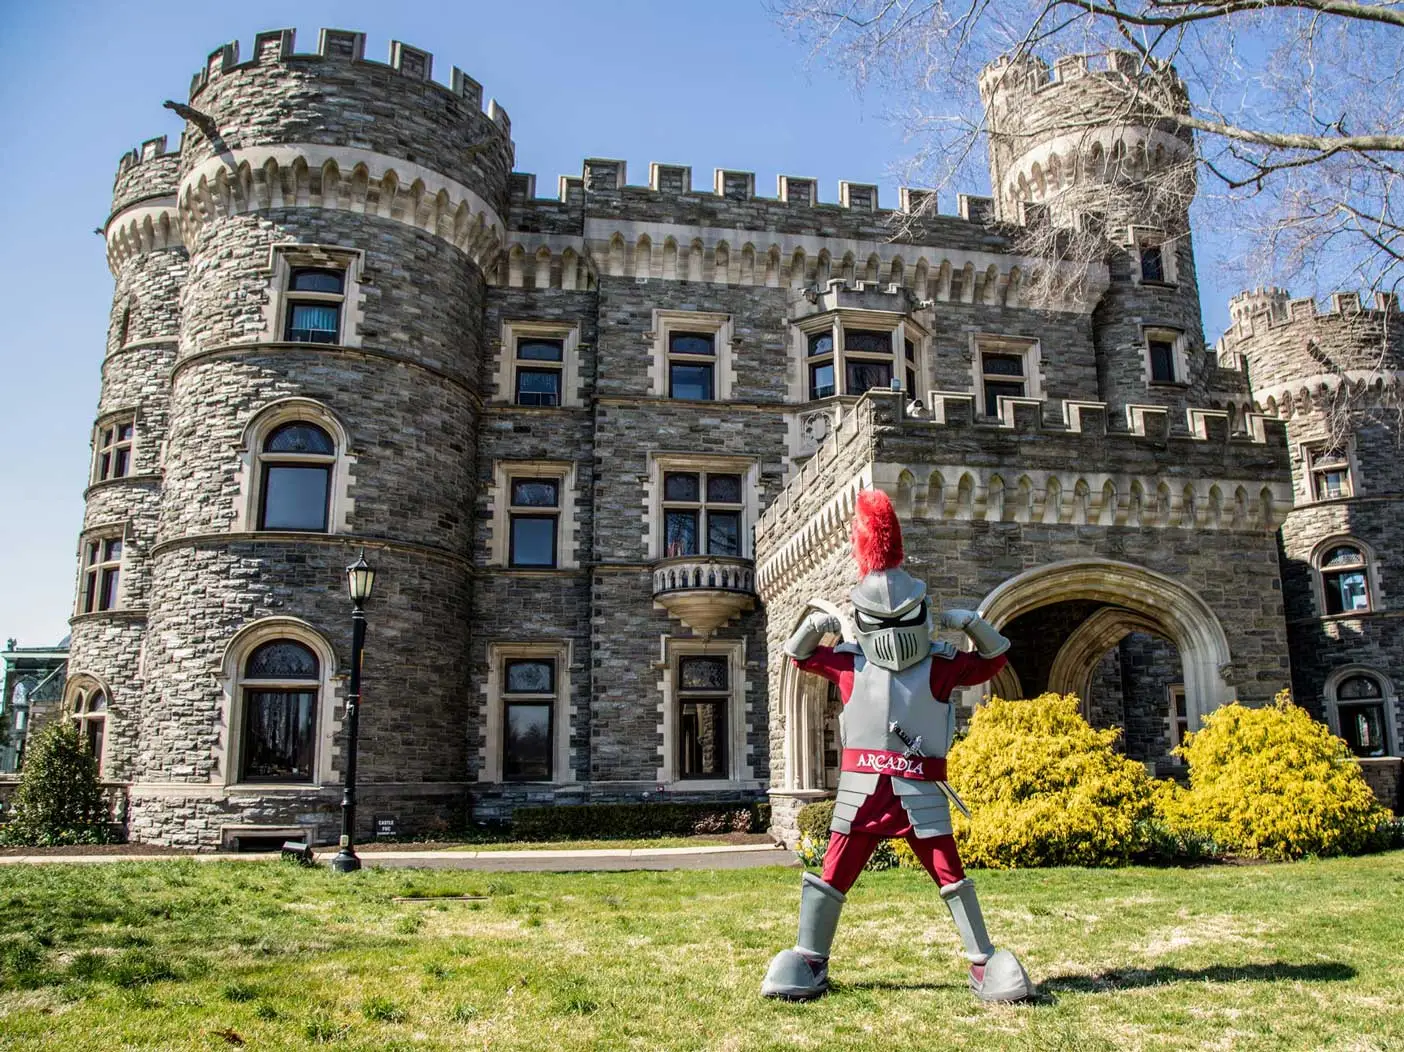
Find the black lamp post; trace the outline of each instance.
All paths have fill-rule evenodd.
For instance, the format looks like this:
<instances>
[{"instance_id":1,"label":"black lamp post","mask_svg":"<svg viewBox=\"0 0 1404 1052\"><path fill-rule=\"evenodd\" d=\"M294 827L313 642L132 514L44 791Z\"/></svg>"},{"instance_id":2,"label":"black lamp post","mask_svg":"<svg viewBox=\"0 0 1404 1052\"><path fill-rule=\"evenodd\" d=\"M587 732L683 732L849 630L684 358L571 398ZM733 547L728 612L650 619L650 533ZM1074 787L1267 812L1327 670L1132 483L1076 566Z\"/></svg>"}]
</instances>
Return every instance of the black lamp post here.
<instances>
[{"instance_id":1,"label":"black lamp post","mask_svg":"<svg viewBox=\"0 0 1404 1052\"><path fill-rule=\"evenodd\" d=\"M376 571L365 561L363 549L356 562L346 568L350 598L353 604L351 668L346 710L347 736L347 751L342 802L342 824L338 854L331 860L333 871L345 873L361 869L361 862L354 850L354 840L356 780L361 669L366 627L363 605L371 596Z\"/></svg>"}]
</instances>

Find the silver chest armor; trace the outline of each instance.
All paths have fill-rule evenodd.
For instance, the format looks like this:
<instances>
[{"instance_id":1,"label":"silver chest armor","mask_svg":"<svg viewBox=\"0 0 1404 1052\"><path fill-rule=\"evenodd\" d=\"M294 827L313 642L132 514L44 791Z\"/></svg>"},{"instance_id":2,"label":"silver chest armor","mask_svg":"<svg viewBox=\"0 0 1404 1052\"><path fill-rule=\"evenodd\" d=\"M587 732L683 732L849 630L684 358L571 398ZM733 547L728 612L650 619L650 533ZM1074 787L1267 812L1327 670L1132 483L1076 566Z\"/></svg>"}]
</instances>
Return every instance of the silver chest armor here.
<instances>
[{"instance_id":1,"label":"silver chest armor","mask_svg":"<svg viewBox=\"0 0 1404 1052\"><path fill-rule=\"evenodd\" d=\"M835 651L854 655L853 690L840 718L840 735L843 749L879 749L901 754L909 748L889 727L895 721L910 739L921 738L921 753L931 757L946 757L955 729L953 705L933 698L930 688L931 661L953 658L956 649L948 643L931 643L931 655L902 670L894 672L866 660L859 645L840 644ZM948 799L938 783L891 776L892 787L912 823L916 835L924 838L952 833ZM831 831L847 834L860 807L877 787L880 774L844 771L840 775Z\"/></svg>"}]
</instances>

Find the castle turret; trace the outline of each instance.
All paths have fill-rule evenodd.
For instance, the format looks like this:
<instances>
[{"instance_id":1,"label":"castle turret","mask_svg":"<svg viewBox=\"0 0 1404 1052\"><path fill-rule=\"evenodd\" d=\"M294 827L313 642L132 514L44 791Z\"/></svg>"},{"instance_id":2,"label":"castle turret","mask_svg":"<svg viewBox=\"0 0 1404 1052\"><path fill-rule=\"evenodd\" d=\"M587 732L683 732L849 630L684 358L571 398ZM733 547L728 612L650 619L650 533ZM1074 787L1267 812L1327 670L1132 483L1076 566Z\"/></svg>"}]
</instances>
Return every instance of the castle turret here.
<instances>
[{"instance_id":1,"label":"castle turret","mask_svg":"<svg viewBox=\"0 0 1404 1052\"><path fill-rule=\"evenodd\" d=\"M1292 464L1295 506L1281 528L1284 598L1291 642L1293 687L1296 701L1316 711L1364 757L1398 754L1404 717L1397 699L1404 678L1403 583L1404 575L1404 464L1401 460L1401 383L1404 379L1404 322L1394 295L1379 294L1371 308L1363 307L1357 293L1335 293L1324 311L1311 299L1290 300L1281 289L1259 289L1236 296L1229 304L1233 325L1219 342L1220 351L1246 360L1255 406L1286 421Z\"/></svg>"},{"instance_id":2,"label":"castle turret","mask_svg":"<svg viewBox=\"0 0 1404 1052\"><path fill-rule=\"evenodd\" d=\"M1185 87L1171 67L1150 65L1130 52L1061 57L1052 68L1036 58L997 61L982 72L980 88L989 127L990 171L997 218L1012 224L1047 224L1082 234L1087 252L1105 255L1111 281L1093 316L1099 391L1118 427L1127 418L1128 405L1167 406L1178 421L1186 408L1211 404L1215 361L1205 351L1188 215L1195 188L1193 135L1171 115L1189 110Z\"/></svg>"},{"instance_id":3,"label":"castle turret","mask_svg":"<svg viewBox=\"0 0 1404 1052\"><path fill-rule=\"evenodd\" d=\"M316 54L296 53L292 30L258 34L247 62L233 43L215 51L192 83L175 196L191 271L181 291L182 324L170 384L171 413L146 645L147 695L131 809L131 834L140 839L207 845L254 832L314 827L323 838L335 831L343 760L340 731L350 640L344 569L363 547L379 572L364 670L360 760L363 817L368 825L383 786L392 785L402 829L461 810L467 764L467 653L475 445L481 399L485 273L500 251L513 150L507 114L493 103L483 112L480 86L455 68L448 86L432 81L432 55L395 41L387 65L365 60L362 34L324 29Z\"/></svg>"},{"instance_id":4,"label":"castle turret","mask_svg":"<svg viewBox=\"0 0 1404 1052\"><path fill-rule=\"evenodd\" d=\"M141 716L143 688L134 656L140 652L150 600L150 564L159 515L161 452L169 431L169 380L180 328L180 288L187 271L187 256L179 234L176 210L179 154L166 152L166 138L151 139L121 158L114 187L112 210L103 230L115 285L96 419L83 525L78 547L79 569L65 699L66 716L76 718L99 757L104 778L127 779Z\"/></svg>"}]
</instances>

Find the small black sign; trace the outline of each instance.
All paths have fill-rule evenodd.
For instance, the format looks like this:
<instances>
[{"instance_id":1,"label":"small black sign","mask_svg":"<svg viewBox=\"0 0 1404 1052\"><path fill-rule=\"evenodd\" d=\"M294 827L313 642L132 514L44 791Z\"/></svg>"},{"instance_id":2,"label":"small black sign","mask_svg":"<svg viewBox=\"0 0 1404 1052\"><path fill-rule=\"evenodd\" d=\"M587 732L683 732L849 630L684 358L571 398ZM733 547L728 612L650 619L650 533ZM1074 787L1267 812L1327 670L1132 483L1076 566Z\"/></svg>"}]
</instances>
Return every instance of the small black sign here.
<instances>
[{"instance_id":1,"label":"small black sign","mask_svg":"<svg viewBox=\"0 0 1404 1052\"><path fill-rule=\"evenodd\" d=\"M394 837L398 835L397 816L393 815L374 815L374 822L375 836L379 838L386 837Z\"/></svg>"}]
</instances>

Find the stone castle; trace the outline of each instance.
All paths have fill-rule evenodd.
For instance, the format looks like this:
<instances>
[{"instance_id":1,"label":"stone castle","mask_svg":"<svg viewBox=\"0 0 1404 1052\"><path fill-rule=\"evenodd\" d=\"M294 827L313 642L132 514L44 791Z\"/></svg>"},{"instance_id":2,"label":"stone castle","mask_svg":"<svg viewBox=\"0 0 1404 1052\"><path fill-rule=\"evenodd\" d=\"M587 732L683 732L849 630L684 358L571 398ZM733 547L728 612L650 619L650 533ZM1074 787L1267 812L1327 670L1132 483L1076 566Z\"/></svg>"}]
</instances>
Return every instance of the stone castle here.
<instances>
[{"instance_id":1,"label":"stone castle","mask_svg":"<svg viewBox=\"0 0 1404 1052\"><path fill-rule=\"evenodd\" d=\"M1185 193L1139 215L1105 214L1111 248L1090 265L1021 256L1020 223L1070 224L1068 189L1181 178L1193 146L1184 133L1126 117L1115 86L1141 73L1118 54L992 67L981 83L991 120L991 199L962 195L952 216L915 189L884 210L874 185L840 182L837 203L824 202L814 179L780 175L775 197L758 196L754 173L718 169L702 191L687 167L652 163L646 185L630 184L623 161L592 159L543 198L533 175L514 172L510 118L460 69L436 82L430 53L394 41L387 64L365 59L363 34L325 29L314 53L297 52L291 30L259 34L247 59L233 43L215 51L192 81L179 150L155 138L121 159L105 238L116 285L95 428L64 709L98 750L134 840L210 848L304 833L326 842L337 832L351 631L344 568L362 549L377 571L364 669L359 766L363 834L383 814L408 833L550 803L771 800L778 828L836 781L838 703L822 682L786 667L779 645L813 604L847 615L847 520L860 487L886 489L903 518L909 562L942 607L978 607L1015 642L997 694L1077 691L1095 725L1122 727L1128 755L1164 767L1182 734L1230 698L1262 704L1286 686L1350 742L1382 796L1397 797L1403 672L1398 424L1387 411L1400 347L1395 305L1336 296L1329 312L1265 289L1235 299L1232 329L1215 348L1204 343ZM1046 267L1078 269L1057 295L1034 300L1027 292ZM1358 395L1350 429L1331 424L1330 392ZM1043 129L1072 107L1091 120L1076 137Z\"/></svg>"}]
</instances>

